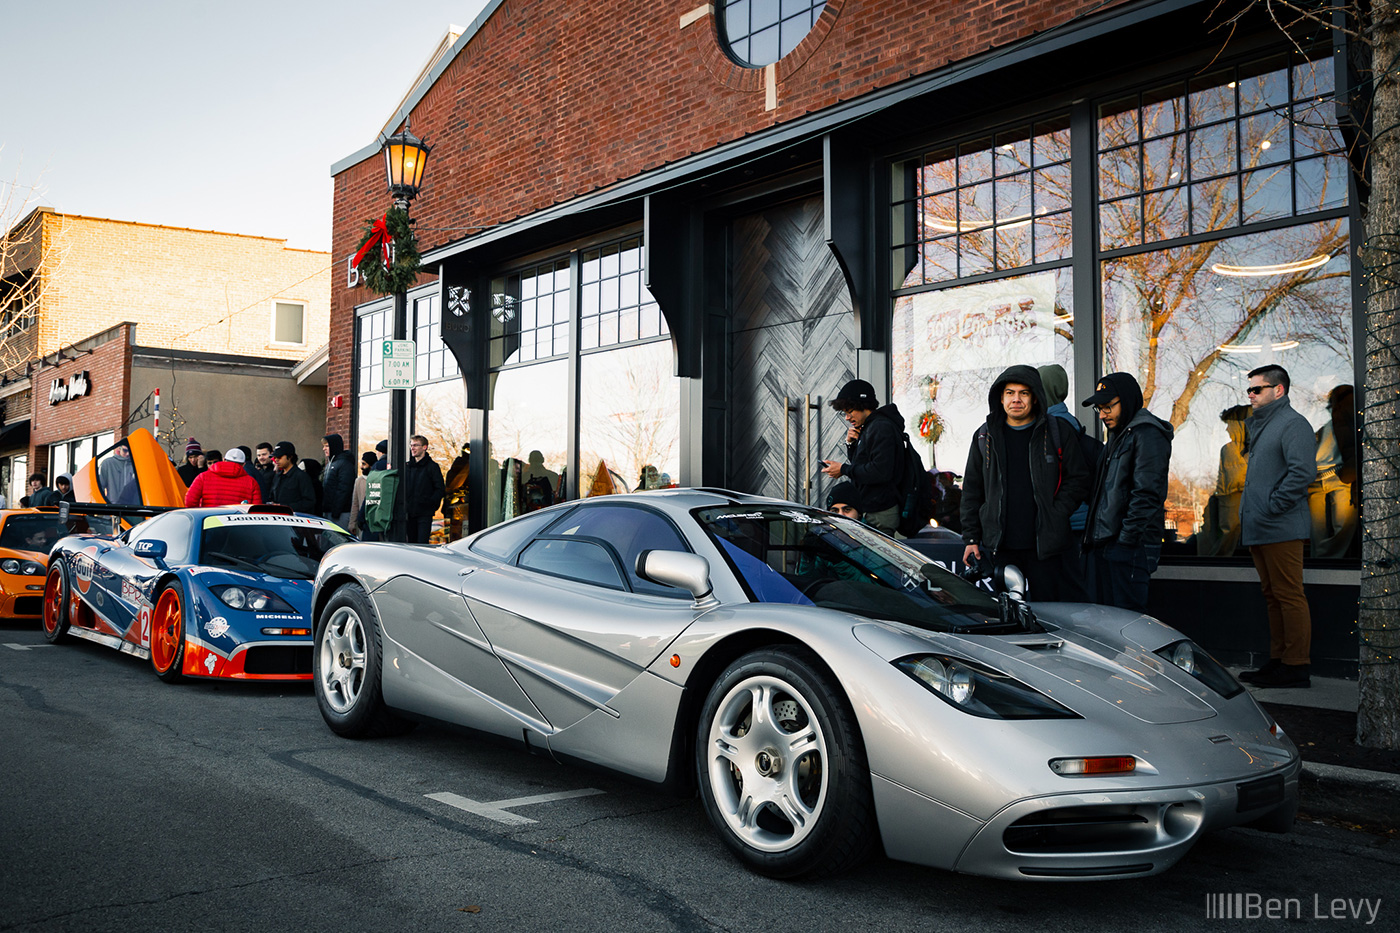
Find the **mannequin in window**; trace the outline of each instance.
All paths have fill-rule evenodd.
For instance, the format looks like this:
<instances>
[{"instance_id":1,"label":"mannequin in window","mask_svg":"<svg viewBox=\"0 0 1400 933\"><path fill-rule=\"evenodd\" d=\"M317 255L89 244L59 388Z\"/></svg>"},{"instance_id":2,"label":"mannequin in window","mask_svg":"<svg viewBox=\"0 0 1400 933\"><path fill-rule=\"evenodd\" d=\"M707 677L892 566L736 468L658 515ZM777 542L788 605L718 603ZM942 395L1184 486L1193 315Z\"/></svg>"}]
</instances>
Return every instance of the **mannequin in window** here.
<instances>
[{"instance_id":1,"label":"mannequin in window","mask_svg":"<svg viewBox=\"0 0 1400 933\"><path fill-rule=\"evenodd\" d=\"M1221 411L1220 418L1226 427L1229 440L1221 447L1219 471L1215 490L1208 500L1201 528L1197 537L1199 556L1230 556L1235 552L1239 538L1239 507L1247 470L1245 447L1246 431L1245 420L1252 412L1250 405L1236 405Z\"/></svg>"},{"instance_id":2,"label":"mannequin in window","mask_svg":"<svg viewBox=\"0 0 1400 933\"><path fill-rule=\"evenodd\" d=\"M1317 478L1309 488L1309 503L1312 522L1311 556L1317 558L1344 558L1355 537L1359 516L1356 496L1357 474L1355 462L1355 419L1353 386L1344 384L1334 387L1328 395L1329 418L1316 433L1317 445Z\"/></svg>"}]
</instances>

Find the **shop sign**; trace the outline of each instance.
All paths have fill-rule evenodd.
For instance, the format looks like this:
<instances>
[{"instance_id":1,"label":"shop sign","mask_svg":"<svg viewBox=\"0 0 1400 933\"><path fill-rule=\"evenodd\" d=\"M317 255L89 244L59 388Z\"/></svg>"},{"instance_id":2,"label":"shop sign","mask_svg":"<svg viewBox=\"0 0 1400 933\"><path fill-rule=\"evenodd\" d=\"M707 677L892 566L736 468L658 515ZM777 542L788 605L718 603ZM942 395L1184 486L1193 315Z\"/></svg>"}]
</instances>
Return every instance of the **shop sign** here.
<instances>
[{"instance_id":1,"label":"shop sign","mask_svg":"<svg viewBox=\"0 0 1400 933\"><path fill-rule=\"evenodd\" d=\"M85 370L80 373L74 375L66 382L60 378L52 380L49 395L49 405L56 405L62 402L90 395L90 382L89 371Z\"/></svg>"}]
</instances>

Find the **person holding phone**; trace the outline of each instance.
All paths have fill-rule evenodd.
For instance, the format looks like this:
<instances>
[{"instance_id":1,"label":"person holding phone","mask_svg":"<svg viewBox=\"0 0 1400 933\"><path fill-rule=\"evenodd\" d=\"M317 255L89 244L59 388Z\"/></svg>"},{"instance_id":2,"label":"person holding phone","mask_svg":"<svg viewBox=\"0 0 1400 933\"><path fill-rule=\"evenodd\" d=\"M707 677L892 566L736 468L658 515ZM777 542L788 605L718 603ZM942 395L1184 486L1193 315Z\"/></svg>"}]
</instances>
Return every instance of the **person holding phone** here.
<instances>
[{"instance_id":1,"label":"person holding phone","mask_svg":"<svg viewBox=\"0 0 1400 933\"><path fill-rule=\"evenodd\" d=\"M842 413L848 423L847 442L848 462L822 461L822 473L833 478L845 477L855 484L864 512L864 523L894 537L899 521L899 499L898 484L903 457L902 441L904 421L895 404L880 406L872 385L868 381L858 379L847 382L830 404L831 408Z\"/></svg>"}]
</instances>

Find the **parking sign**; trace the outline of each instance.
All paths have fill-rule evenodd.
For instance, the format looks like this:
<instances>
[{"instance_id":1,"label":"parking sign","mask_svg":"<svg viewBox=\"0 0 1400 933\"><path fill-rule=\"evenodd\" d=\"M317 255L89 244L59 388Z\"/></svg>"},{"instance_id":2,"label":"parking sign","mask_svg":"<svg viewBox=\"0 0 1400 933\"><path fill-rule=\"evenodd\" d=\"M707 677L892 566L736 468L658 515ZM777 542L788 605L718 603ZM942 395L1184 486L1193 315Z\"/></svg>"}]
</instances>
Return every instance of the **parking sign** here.
<instances>
[{"instance_id":1,"label":"parking sign","mask_svg":"<svg viewBox=\"0 0 1400 933\"><path fill-rule=\"evenodd\" d=\"M382 376L384 389L410 389L415 387L415 342L411 340L382 340Z\"/></svg>"}]
</instances>

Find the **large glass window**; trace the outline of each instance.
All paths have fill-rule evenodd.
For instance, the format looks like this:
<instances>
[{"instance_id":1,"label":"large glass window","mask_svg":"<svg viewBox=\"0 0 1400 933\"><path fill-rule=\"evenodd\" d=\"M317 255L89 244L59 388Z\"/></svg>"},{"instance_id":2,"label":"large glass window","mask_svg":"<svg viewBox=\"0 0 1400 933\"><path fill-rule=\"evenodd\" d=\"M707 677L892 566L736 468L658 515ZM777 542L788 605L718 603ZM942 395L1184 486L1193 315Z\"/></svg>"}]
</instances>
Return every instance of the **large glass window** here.
<instances>
[{"instance_id":1,"label":"large glass window","mask_svg":"<svg viewBox=\"0 0 1400 933\"><path fill-rule=\"evenodd\" d=\"M1220 230L1347 205L1347 165L1333 111L1332 61L1326 56L1311 60L1283 55L1165 85L1100 105L1098 120L1098 158L1099 236L1102 249L1114 249Z\"/></svg>"},{"instance_id":2,"label":"large glass window","mask_svg":"<svg viewBox=\"0 0 1400 933\"><path fill-rule=\"evenodd\" d=\"M496 279L492 286L491 363L493 367L544 359L569 353L570 279L569 260L559 259Z\"/></svg>"},{"instance_id":3,"label":"large glass window","mask_svg":"<svg viewBox=\"0 0 1400 933\"><path fill-rule=\"evenodd\" d=\"M1070 256L1071 226L1070 130L1068 116L1060 116L944 147L894 165L892 229L894 287L913 287L1066 259Z\"/></svg>"},{"instance_id":4,"label":"large glass window","mask_svg":"<svg viewBox=\"0 0 1400 933\"><path fill-rule=\"evenodd\" d=\"M674 486L679 475L679 379L673 375L673 352L668 340L635 345L583 356L580 365L580 462L582 495Z\"/></svg>"},{"instance_id":5,"label":"large glass window","mask_svg":"<svg viewBox=\"0 0 1400 933\"><path fill-rule=\"evenodd\" d=\"M921 453L928 468L962 474L973 435L989 412L988 392L997 375L1013 363L1037 366L1058 362L1072 381L1073 365L1073 314L1070 270L1061 269L906 295L896 299L893 318L893 400L906 420L911 440L924 444ZM1075 398L1071 380L1068 397Z\"/></svg>"},{"instance_id":6,"label":"large glass window","mask_svg":"<svg viewBox=\"0 0 1400 933\"><path fill-rule=\"evenodd\" d=\"M585 351L616 344L655 338L669 333L658 306L643 282L642 267L643 254L640 239L634 238L585 252L582 258L581 271L580 348Z\"/></svg>"},{"instance_id":7,"label":"large glass window","mask_svg":"<svg viewBox=\"0 0 1400 933\"><path fill-rule=\"evenodd\" d=\"M1103 263L1103 370L1133 372L1143 387L1145 406L1175 427L1167 512L1168 527L1179 551L1208 557L1233 554L1238 543L1237 515L1247 467L1243 441L1249 410L1245 387L1249 370L1268 364L1283 365L1291 379L1290 402L1320 433L1333 434L1333 418L1352 422L1351 413L1330 405L1342 385L1349 405L1354 364L1351 319L1348 225L1344 219L1290 227L1113 259ZM1324 503L1312 551L1321 557L1323 538L1333 542L1327 556L1345 556L1355 523L1349 493L1345 502ZM1339 476L1341 463L1323 464L1326 451L1319 448L1318 496L1328 473ZM1347 541L1331 541L1343 533Z\"/></svg>"},{"instance_id":8,"label":"large glass window","mask_svg":"<svg viewBox=\"0 0 1400 933\"><path fill-rule=\"evenodd\" d=\"M562 359L540 364L502 370L492 375L492 401L489 426L488 501L488 526L558 500L565 486L563 472L567 464L569 421L567 382L568 362Z\"/></svg>"}]
</instances>

